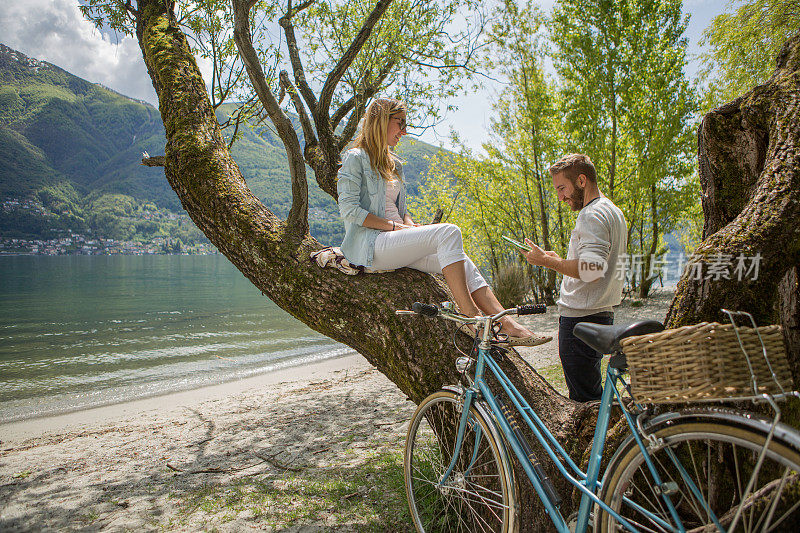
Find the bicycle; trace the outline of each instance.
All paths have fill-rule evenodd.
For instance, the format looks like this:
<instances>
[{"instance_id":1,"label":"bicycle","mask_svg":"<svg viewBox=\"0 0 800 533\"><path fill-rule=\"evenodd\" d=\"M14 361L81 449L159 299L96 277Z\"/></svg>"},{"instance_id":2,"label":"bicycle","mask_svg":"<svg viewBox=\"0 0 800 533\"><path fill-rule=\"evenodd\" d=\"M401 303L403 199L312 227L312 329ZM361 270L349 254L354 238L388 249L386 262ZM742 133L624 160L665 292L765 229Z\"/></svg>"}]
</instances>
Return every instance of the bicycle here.
<instances>
[{"instance_id":1,"label":"bicycle","mask_svg":"<svg viewBox=\"0 0 800 533\"><path fill-rule=\"evenodd\" d=\"M582 471L502 371L497 361L505 353L492 337L493 325L504 316L544 312L544 306L523 306L503 311L493 316L465 317L449 307L415 303L411 311L396 312L443 318L476 327L473 350L455 361L463 383L442 388L421 402L410 421L404 456L405 487L412 519L418 532L457 531L516 531L518 510L517 481L510 453L516 457L557 531L666 531L798 531L800 519L800 432L781 422L777 400L799 394L783 389L764 351L769 370L778 385L777 394L762 393L763 386L757 385L751 357L747 358L753 380L753 393L737 398L766 403L777 412L773 419L742 411L718 408L697 408L659 413L659 405L639 403L624 376L628 371L627 357L619 343L665 333L662 323L650 320L612 326L584 323L575 326L575 335L602 353L610 355L587 471ZM519 426L520 417L557 470L581 495L577 513L565 518L560 511L562 500ZM630 431L611 457L601 477L600 467L613 404L619 408ZM489 388L484 377L486 370L498 381L510 406ZM744 349L735 320L731 317L740 346Z\"/></svg>"}]
</instances>

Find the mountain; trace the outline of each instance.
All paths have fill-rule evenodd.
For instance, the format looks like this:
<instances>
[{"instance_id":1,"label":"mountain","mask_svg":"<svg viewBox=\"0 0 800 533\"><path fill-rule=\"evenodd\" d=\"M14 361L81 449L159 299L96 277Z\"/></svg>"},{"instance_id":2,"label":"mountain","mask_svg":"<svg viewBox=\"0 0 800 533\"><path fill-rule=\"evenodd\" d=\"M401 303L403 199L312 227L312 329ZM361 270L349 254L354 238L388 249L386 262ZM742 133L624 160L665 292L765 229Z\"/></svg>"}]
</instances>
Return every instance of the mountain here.
<instances>
[{"instance_id":1,"label":"mountain","mask_svg":"<svg viewBox=\"0 0 800 533\"><path fill-rule=\"evenodd\" d=\"M178 208L177 198L158 171L139 165L142 151L163 152L164 138L159 112L148 104L125 97L103 87L72 75L57 66L30 58L0 44L0 199L12 196L23 198L34 194L44 186L68 185L81 194L111 192L124 194L154 202L161 207Z\"/></svg>"},{"instance_id":2,"label":"mountain","mask_svg":"<svg viewBox=\"0 0 800 533\"><path fill-rule=\"evenodd\" d=\"M149 235L173 230L152 221L170 219L169 213L182 213L180 203L164 177L163 169L140 166L141 153L162 154L165 140L159 111L150 104L124 96L101 85L86 81L52 64L34 59L0 44L0 221L0 237L41 237L57 235L68 230L121 239L147 239ZM286 216L291 204L291 193L284 146L268 126L239 128L241 136L233 146L232 154L252 191L279 216ZM339 243L343 230L334 201L319 189L309 173L309 203L312 234L326 244ZM411 194L415 192L428 167L427 158L439 149L420 141L403 142L398 150L406 160L405 171ZM218 115L222 121L235 107L230 105L218 108ZM35 209L19 210L18 205L35 205ZM191 239L202 238L185 232L182 238Z\"/></svg>"}]
</instances>

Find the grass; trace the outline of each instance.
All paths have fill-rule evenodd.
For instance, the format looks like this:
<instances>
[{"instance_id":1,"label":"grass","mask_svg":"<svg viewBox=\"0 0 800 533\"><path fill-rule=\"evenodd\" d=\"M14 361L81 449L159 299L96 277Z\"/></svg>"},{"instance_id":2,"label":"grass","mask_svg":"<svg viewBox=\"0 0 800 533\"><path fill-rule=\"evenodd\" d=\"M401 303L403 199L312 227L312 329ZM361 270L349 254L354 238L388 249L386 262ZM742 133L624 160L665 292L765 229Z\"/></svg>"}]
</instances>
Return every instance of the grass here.
<instances>
[{"instance_id":1,"label":"grass","mask_svg":"<svg viewBox=\"0 0 800 533\"><path fill-rule=\"evenodd\" d=\"M360 451L347 446L340 452L338 464L324 468L310 468L296 472L273 473L243 477L227 482L209 484L187 491L175 491L170 496L179 512L166 523L152 524L165 530L180 529L197 529L212 530L238 519L246 520L249 526L274 531L305 525L314 526L323 531L366 532L413 532L405 496L402 444L390 449L377 450L359 457ZM536 369L559 392L566 395L567 389L560 363ZM353 436L342 435L341 440L354 440ZM603 359L603 374L608 361Z\"/></svg>"},{"instance_id":2,"label":"grass","mask_svg":"<svg viewBox=\"0 0 800 533\"><path fill-rule=\"evenodd\" d=\"M200 521L208 526L232 521L240 517L245 518L251 525L276 531L293 526L310 524L334 531L382 532L387 531L412 531L405 496L402 465L402 449L397 451L376 453L357 465L336 466L324 469L314 469L281 475L252 476L223 484L208 485L192 492L173 496L180 510L180 517L172 521L172 526L181 525L196 527Z\"/></svg>"},{"instance_id":3,"label":"grass","mask_svg":"<svg viewBox=\"0 0 800 533\"><path fill-rule=\"evenodd\" d=\"M536 369L537 372L543 377L560 393L565 396L568 396L568 391L561 364L555 364ZM605 383L606 371L609 359L606 355L601 362L601 383Z\"/></svg>"}]
</instances>

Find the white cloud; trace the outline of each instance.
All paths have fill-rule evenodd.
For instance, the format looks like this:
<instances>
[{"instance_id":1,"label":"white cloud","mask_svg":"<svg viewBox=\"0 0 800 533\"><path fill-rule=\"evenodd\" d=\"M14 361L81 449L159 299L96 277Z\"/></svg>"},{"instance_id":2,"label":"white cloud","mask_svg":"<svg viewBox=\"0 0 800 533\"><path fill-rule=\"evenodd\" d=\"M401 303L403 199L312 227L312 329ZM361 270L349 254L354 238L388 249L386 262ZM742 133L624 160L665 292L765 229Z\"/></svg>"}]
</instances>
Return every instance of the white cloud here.
<instances>
[{"instance_id":1,"label":"white cloud","mask_svg":"<svg viewBox=\"0 0 800 533\"><path fill-rule=\"evenodd\" d=\"M73 0L29 0L25 2L0 1L0 42L29 56L55 64L75 75L93 82L101 83L122 94L156 104L157 100L136 39L123 36L104 35L80 15L77 2Z\"/></svg>"}]
</instances>

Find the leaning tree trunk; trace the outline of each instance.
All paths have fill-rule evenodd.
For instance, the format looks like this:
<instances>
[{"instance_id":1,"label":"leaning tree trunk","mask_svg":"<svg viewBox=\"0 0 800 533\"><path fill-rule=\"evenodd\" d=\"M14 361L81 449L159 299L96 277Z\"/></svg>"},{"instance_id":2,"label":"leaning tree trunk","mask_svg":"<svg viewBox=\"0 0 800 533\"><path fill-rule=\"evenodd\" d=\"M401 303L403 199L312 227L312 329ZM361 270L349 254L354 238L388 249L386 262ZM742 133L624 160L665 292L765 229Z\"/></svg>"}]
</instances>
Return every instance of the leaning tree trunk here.
<instances>
[{"instance_id":1,"label":"leaning tree trunk","mask_svg":"<svg viewBox=\"0 0 800 533\"><path fill-rule=\"evenodd\" d=\"M451 342L449 326L440 321L417 318L397 318L394 309L409 308L414 301L436 302L448 299L445 290L432 276L406 268L390 274L349 277L333 269L321 269L308 256L321 245L306 233L301 237L265 207L248 188L223 139L202 78L186 40L164 0L145 0L138 2L137 35L148 71L156 90L166 135L165 174L188 214L210 241L256 286L277 305L313 329L358 351L416 404L443 385L459 381L453 364L458 354ZM585 451L593 430L593 410L561 396L517 355L513 353L501 363L508 375L569 451L578 459ZM549 522L527 484L522 490L522 532L549 529ZM564 483L558 487L566 497L571 491ZM572 502L566 501L564 512L571 512Z\"/></svg>"},{"instance_id":2,"label":"leaning tree trunk","mask_svg":"<svg viewBox=\"0 0 800 533\"><path fill-rule=\"evenodd\" d=\"M720 308L749 311L760 326L781 321L785 329L785 339L794 378L800 384L800 344L797 267L800 262L800 33L785 44L777 59L777 68L769 80L743 96L707 114L699 128L699 169L705 218L703 241L691 259L706 266L729 258L734 266L741 256L747 268L754 267L753 258L760 254L757 273L744 271L742 278L731 269L730 279L715 279L716 275L694 279L687 275L681 280L667 318L668 326L675 327L703 321L725 321Z\"/></svg>"}]
</instances>

